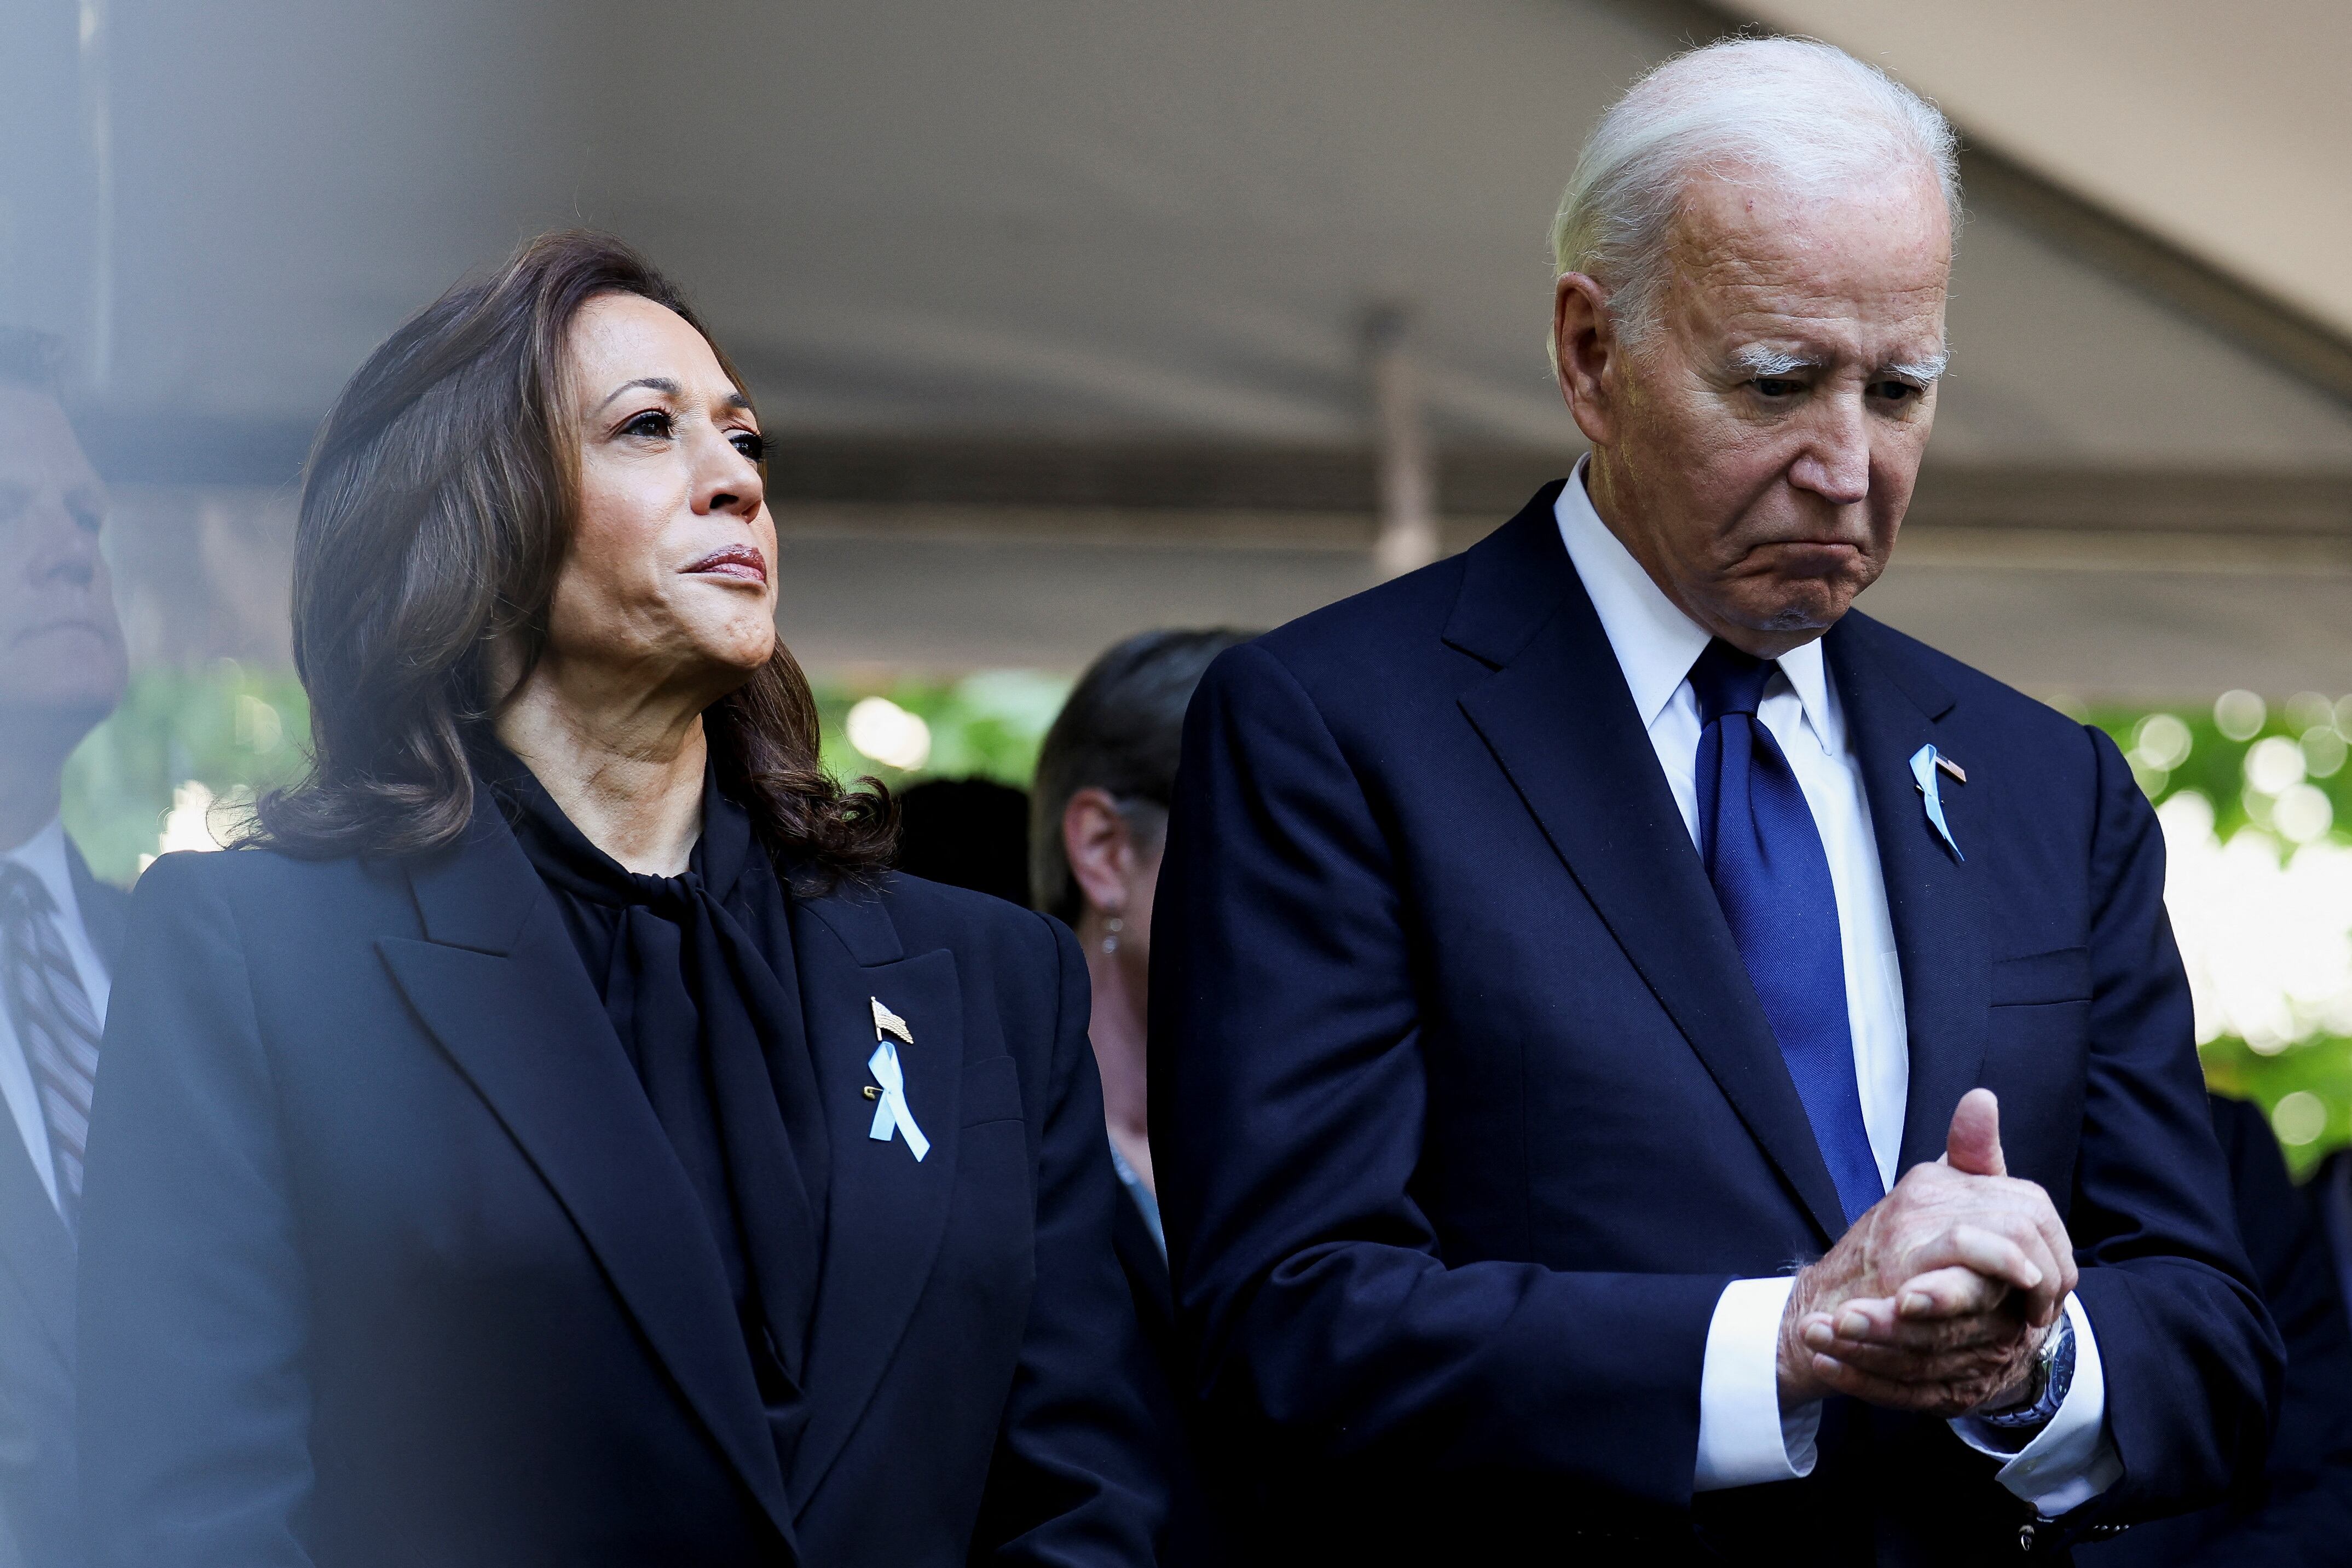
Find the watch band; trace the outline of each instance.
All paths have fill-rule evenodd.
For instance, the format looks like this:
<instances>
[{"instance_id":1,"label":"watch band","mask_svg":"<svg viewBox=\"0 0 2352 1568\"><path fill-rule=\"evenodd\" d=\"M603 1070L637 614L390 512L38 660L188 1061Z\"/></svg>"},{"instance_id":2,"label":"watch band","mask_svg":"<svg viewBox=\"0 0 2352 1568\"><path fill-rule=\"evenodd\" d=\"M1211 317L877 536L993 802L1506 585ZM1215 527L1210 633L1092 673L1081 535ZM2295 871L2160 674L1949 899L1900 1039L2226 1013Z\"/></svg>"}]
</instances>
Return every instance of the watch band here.
<instances>
[{"instance_id":1,"label":"watch band","mask_svg":"<svg viewBox=\"0 0 2352 1568\"><path fill-rule=\"evenodd\" d=\"M2012 1432L2041 1427L2053 1418L2071 1387L2074 1364L2074 1336L2070 1319L2063 1314L2037 1354L2033 1370L2034 1397L2025 1404L1997 1413L1981 1413L1976 1417L1995 1429Z\"/></svg>"}]
</instances>

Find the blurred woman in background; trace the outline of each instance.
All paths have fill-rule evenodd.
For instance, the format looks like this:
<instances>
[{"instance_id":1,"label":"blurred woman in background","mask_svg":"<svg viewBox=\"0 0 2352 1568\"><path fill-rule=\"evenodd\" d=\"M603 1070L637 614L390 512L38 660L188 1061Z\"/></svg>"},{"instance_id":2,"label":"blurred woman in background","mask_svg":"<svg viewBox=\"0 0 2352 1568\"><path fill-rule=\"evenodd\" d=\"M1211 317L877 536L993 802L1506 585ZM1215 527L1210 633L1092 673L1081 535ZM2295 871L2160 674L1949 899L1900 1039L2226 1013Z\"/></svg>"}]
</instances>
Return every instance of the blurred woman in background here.
<instances>
[{"instance_id":1,"label":"blurred woman in background","mask_svg":"<svg viewBox=\"0 0 2352 1568\"><path fill-rule=\"evenodd\" d=\"M763 438L742 383L671 285L616 241L572 233L538 240L489 281L452 290L372 355L327 418L307 476L298 544L294 646L313 710L315 768L301 788L264 800L249 848L158 861L141 883L99 1082L84 1216L83 1481L93 1563L128 1568L184 1564L1144 1563L1161 1510L1131 1306L1107 1245L1118 1193L1102 1144L1083 964L1067 934L1034 914L887 873L891 810L881 794L845 792L821 771L808 685L774 633L775 530L763 501Z\"/></svg>"},{"instance_id":2,"label":"blurred woman in background","mask_svg":"<svg viewBox=\"0 0 2352 1568\"><path fill-rule=\"evenodd\" d=\"M1192 1374L1178 1348L1165 1248L1155 1194L1147 1118L1146 1050L1150 923L1168 806L1179 759L1184 715L1194 688L1212 660L1248 633L1209 630L1148 632L1101 653L1081 678L1043 741L1031 801L1032 894L1034 904L1076 930L1094 984L1090 1035L1101 1073L1108 1138L1129 1201L1121 1205L1113 1228L1118 1254L1162 1380L1150 1392L1159 1409L1158 1425L1173 1437L1168 1459L1175 1493L1163 1564L1225 1563L1181 1437L1181 1413L1191 1406Z\"/></svg>"}]
</instances>

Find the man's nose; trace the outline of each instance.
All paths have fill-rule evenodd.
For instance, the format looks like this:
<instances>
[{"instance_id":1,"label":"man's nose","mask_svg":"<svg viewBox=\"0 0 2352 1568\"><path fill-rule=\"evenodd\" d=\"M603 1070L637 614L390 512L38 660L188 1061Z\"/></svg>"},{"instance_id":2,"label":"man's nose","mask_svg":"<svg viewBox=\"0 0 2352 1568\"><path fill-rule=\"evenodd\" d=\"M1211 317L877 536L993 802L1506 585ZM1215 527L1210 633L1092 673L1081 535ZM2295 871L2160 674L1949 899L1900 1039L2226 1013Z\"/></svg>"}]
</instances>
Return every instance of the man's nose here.
<instances>
[{"instance_id":1,"label":"man's nose","mask_svg":"<svg viewBox=\"0 0 2352 1568\"><path fill-rule=\"evenodd\" d=\"M1867 416L1858 397L1827 399L1801 452L1789 472L1793 484L1819 494L1834 506L1859 505L1869 494L1870 450Z\"/></svg>"},{"instance_id":2,"label":"man's nose","mask_svg":"<svg viewBox=\"0 0 2352 1568\"><path fill-rule=\"evenodd\" d=\"M68 506L53 500L37 502L21 520L15 538L22 552L19 564L37 584L85 588L95 580L100 559L97 530Z\"/></svg>"}]
</instances>

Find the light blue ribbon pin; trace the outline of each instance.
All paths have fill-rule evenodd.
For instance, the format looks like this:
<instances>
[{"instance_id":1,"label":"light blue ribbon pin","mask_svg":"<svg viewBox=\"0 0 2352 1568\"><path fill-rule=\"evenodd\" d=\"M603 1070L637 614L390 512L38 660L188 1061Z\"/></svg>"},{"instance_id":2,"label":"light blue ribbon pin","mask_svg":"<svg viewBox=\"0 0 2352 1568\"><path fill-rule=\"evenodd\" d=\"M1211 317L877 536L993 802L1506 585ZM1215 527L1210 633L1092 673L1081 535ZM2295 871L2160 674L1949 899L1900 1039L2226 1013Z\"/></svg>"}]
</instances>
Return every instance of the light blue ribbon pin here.
<instances>
[{"instance_id":1,"label":"light blue ribbon pin","mask_svg":"<svg viewBox=\"0 0 2352 1568\"><path fill-rule=\"evenodd\" d=\"M1964 862L1965 858L1948 824L1940 800L1938 768L1953 768L1953 765L1941 757L1936 747L1931 744L1920 747L1909 759L1910 769L1923 796L1926 813L1932 826L1951 850L1956 859Z\"/></svg>"},{"instance_id":2,"label":"light blue ribbon pin","mask_svg":"<svg viewBox=\"0 0 2352 1568\"><path fill-rule=\"evenodd\" d=\"M878 1044L867 1064L881 1092L868 1134L872 1140L887 1142L902 1134L915 1159L920 1164L931 1145L914 1118L905 1096L903 1071L895 1043L886 1036L893 1033L911 1046L911 1033L905 1021L875 998L871 998Z\"/></svg>"}]
</instances>

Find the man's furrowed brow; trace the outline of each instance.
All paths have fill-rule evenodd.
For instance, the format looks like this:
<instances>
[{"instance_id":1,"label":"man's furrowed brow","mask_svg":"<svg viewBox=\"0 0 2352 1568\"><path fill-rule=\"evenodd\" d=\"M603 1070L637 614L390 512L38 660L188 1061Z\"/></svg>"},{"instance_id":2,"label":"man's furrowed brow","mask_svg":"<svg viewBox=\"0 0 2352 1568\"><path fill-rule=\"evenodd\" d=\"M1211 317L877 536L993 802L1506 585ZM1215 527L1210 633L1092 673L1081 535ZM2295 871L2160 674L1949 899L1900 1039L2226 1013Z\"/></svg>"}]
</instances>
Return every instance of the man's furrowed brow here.
<instances>
[{"instance_id":1,"label":"man's furrowed brow","mask_svg":"<svg viewBox=\"0 0 2352 1568\"><path fill-rule=\"evenodd\" d=\"M1822 369L1828 361L1817 355L1772 348L1759 344L1747 344L1735 349L1730 356L1735 366L1751 377L1764 378L1783 377L1799 371Z\"/></svg>"},{"instance_id":2,"label":"man's furrowed brow","mask_svg":"<svg viewBox=\"0 0 2352 1568\"><path fill-rule=\"evenodd\" d=\"M1831 364L1833 357L1814 352L1791 350L1760 344L1746 344L1733 350L1729 357L1736 367L1748 376L1759 378L1785 377L1804 371L1822 370ZM1922 384L1933 383L1944 374L1948 363L1948 351L1940 349L1920 359L1883 363L1876 368L1874 374L1902 379Z\"/></svg>"},{"instance_id":3,"label":"man's furrowed brow","mask_svg":"<svg viewBox=\"0 0 2352 1568\"><path fill-rule=\"evenodd\" d=\"M1882 373L1924 385L1938 381L1948 367L1949 355L1948 350L1939 349L1927 357L1916 361L1890 363L1882 367Z\"/></svg>"}]
</instances>

